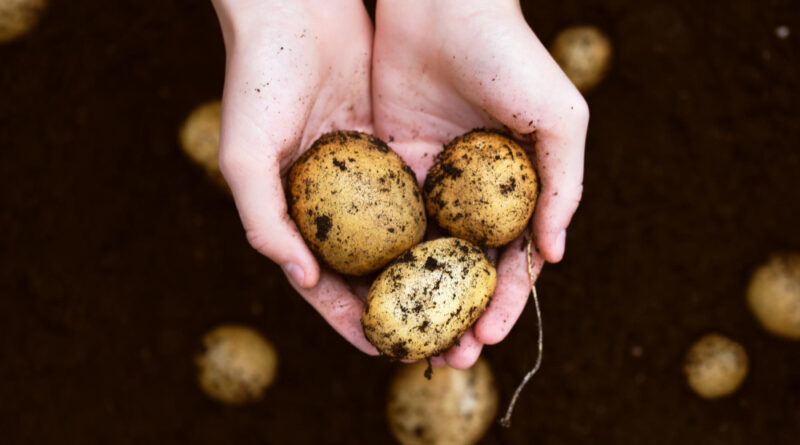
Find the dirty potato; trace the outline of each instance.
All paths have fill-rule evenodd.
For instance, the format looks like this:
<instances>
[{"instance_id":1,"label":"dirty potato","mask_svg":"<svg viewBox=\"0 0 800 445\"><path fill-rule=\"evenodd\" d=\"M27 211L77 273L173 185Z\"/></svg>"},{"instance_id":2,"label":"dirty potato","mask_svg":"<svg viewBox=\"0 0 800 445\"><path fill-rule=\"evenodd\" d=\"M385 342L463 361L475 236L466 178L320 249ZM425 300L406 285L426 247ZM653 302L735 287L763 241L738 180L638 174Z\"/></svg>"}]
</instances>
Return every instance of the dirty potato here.
<instances>
[{"instance_id":1,"label":"dirty potato","mask_svg":"<svg viewBox=\"0 0 800 445\"><path fill-rule=\"evenodd\" d=\"M441 238L417 245L400 256L378 276L369 289L362 315L362 323L366 337L380 352L393 358L414 360L433 356L452 346L483 312L488 304L496 284L496 270L479 248L469 242L455 238Z\"/></svg>"},{"instance_id":2,"label":"dirty potato","mask_svg":"<svg viewBox=\"0 0 800 445\"><path fill-rule=\"evenodd\" d=\"M310 248L331 268L343 274L361 275L377 270L401 253L422 240L426 227L426 218L422 199L414 172L384 142L368 134L351 131L339 131L322 135L312 146L291 168L288 180L288 198L291 215Z\"/></svg>"},{"instance_id":3,"label":"dirty potato","mask_svg":"<svg viewBox=\"0 0 800 445\"><path fill-rule=\"evenodd\" d=\"M198 378L200 386L207 395L214 399L227 404L241 404L261 399L264 390L274 381L277 365L277 354L273 346L256 331L246 326L232 325L223 325L207 333L203 338L204 351L195 358L199 373Z\"/></svg>"},{"instance_id":4,"label":"dirty potato","mask_svg":"<svg viewBox=\"0 0 800 445\"><path fill-rule=\"evenodd\" d=\"M501 133L487 130L475 130L456 138L448 144L428 173L424 187L426 209L429 217L452 236L464 239L483 247L495 247L507 244L523 232L534 211L538 190L537 176L529 156L516 141Z\"/></svg>"},{"instance_id":5,"label":"dirty potato","mask_svg":"<svg viewBox=\"0 0 800 445\"><path fill-rule=\"evenodd\" d=\"M707 334L692 345L687 354L684 369L689 387L703 398L712 399L722 397L733 393L742 383L748 372L748 358L744 348L738 343L728 338L718 334Z\"/></svg>"},{"instance_id":6,"label":"dirty potato","mask_svg":"<svg viewBox=\"0 0 800 445\"><path fill-rule=\"evenodd\" d=\"M573 83L582 92L587 92L596 86L604 77L608 68L612 53L612 47L609 39L602 31L593 26L575 26L566 29L559 33L552 44L551 53L553 57Z\"/></svg>"},{"instance_id":7,"label":"dirty potato","mask_svg":"<svg viewBox=\"0 0 800 445\"><path fill-rule=\"evenodd\" d=\"M471 368L464 370L458 370L447 367L436 368L429 380L424 377L425 361L402 366L390 384L387 407L387 414L391 432L402 445L422 445L426 444L449 445L470 445L479 441L489 428L497 411L498 397L491 368L485 360L481 358Z\"/></svg>"},{"instance_id":8,"label":"dirty potato","mask_svg":"<svg viewBox=\"0 0 800 445\"><path fill-rule=\"evenodd\" d=\"M46 9L48 4L48 0L0 0L0 43L9 42L29 32L39 21L42 14Z\"/></svg>"},{"instance_id":9,"label":"dirty potato","mask_svg":"<svg viewBox=\"0 0 800 445\"><path fill-rule=\"evenodd\" d=\"M773 256L753 274L747 292L747 298L750 309L765 329L774 335L789 339L800 339L800 253L788 253Z\"/></svg>"},{"instance_id":10,"label":"dirty potato","mask_svg":"<svg viewBox=\"0 0 800 445\"><path fill-rule=\"evenodd\" d=\"M221 104L220 100L213 100L200 105L191 112L181 127L179 137L183 150L194 162L202 167L211 180L227 189L227 185L221 173L218 160L219 154L220 132Z\"/></svg>"}]
</instances>

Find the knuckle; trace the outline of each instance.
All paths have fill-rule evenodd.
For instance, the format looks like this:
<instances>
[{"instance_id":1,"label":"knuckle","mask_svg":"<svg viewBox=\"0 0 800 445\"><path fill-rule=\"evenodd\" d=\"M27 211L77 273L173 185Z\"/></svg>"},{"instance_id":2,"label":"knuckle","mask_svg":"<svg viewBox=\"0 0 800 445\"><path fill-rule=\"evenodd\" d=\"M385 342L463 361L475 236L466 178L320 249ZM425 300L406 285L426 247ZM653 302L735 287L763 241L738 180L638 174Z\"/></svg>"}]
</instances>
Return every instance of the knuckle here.
<instances>
[{"instance_id":1,"label":"knuckle","mask_svg":"<svg viewBox=\"0 0 800 445\"><path fill-rule=\"evenodd\" d=\"M246 232L246 238L249 244L256 250L269 258L274 259L274 253L272 247L272 245L269 241L269 237L265 236L265 234L258 230L248 229Z\"/></svg>"},{"instance_id":2,"label":"knuckle","mask_svg":"<svg viewBox=\"0 0 800 445\"><path fill-rule=\"evenodd\" d=\"M587 102L583 96L575 89L573 94L566 100L563 106L566 115L574 122L584 125L588 124L590 116L590 110Z\"/></svg>"},{"instance_id":3,"label":"knuckle","mask_svg":"<svg viewBox=\"0 0 800 445\"><path fill-rule=\"evenodd\" d=\"M223 174L228 180L233 176L247 168L248 162L240 153L234 150L222 149L220 151L218 160L220 169Z\"/></svg>"}]
</instances>

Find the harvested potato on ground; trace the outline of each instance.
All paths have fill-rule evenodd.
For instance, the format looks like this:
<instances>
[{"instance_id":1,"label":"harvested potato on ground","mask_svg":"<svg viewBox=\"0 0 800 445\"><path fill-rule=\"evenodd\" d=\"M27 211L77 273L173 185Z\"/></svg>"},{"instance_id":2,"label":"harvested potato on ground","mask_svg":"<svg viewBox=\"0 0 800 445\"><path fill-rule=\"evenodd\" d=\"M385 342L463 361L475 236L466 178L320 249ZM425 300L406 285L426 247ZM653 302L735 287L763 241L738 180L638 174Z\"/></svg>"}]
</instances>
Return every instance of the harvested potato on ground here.
<instances>
[{"instance_id":1,"label":"harvested potato on ground","mask_svg":"<svg viewBox=\"0 0 800 445\"><path fill-rule=\"evenodd\" d=\"M587 92L596 86L604 77L608 68L612 53L612 47L609 39L602 31L593 26L574 26L564 30L557 35L551 47L551 54L576 87L582 92Z\"/></svg>"},{"instance_id":2,"label":"harvested potato on ground","mask_svg":"<svg viewBox=\"0 0 800 445\"><path fill-rule=\"evenodd\" d=\"M466 241L455 238L440 238L417 245L400 256L378 276L369 289L362 315L362 323L366 337L380 352L393 358L415 360L436 355L452 346L484 311L490 300L496 284L496 272L494 267L479 248Z\"/></svg>"},{"instance_id":3,"label":"harvested potato on ground","mask_svg":"<svg viewBox=\"0 0 800 445\"><path fill-rule=\"evenodd\" d=\"M788 254L774 255L753 274L747 292L747 299L751 310L764 328L774 335L789 339L800 339L800 253L790 253Z\"/></svg>"},{"instance_id":4,"label":"harvested potato on ground","mask_svg":"<svg viewBox=\"0 0 800 445\"><path fill-rule=\"evenodd\" d=\"M0 43L9 42L25 34L33 28L39 21L48 4L48 0L0 0Z\"/></svg>"},{"instance_id":5,"label":"harvested potato on ground","mask_svg":"<svg viewBox=\"0 0 800 445\"><path fill-rule=\"evenodd\" d=\"M199 373L198 378L201 388L212 398L227 404L241 404L261 399L264 390L274 381L277 365L277 353L271 344L256 331L246 326L234 325L223 325L207 333L203 339L204 351L195 358Z\"/></svg>"},{"instance_id":6,"label":"harvested potato on ground","mask_svg":"<svg viewBox=\"0 0 800 445\"><path fill-rule=\"evenodd\" d=\"M343 274L362 275L381 268L398 255L421 241L427 228L424 206L415 175L408 165L382 141L368 134L352 131L339 131L323 135L295 163L289 172L288 187L288 198L291 215L308 245L332 269Z\"/></svg>"},{"instance_id":7,"label":"harvested potato on ground","mask_svg":"<svg viewBox=\"0 0 800 445\"><path fill-rule=\"evenodd\" d=\"M478 442L487 431L497 411L498 397L491 368L486 361L481 358L468 370L458 370L447 367L437 368L429 381L424 375L426 364L421 362L402 366L390 384L387 408L387 414L391 431L396 439L403 445L469 445Z\"/></svg>"},{"instance_id":8,"label":"harvested potato on ground","mask_svg":"<svg viewBox=\"0 0 800 445\"><path fill-rule=\"evenodd\" d=\"M745 349L737 342L718 334L707 334L692 345L687 354L684 366L684 370L689 386L699 395L704 398L711 399L728 395L734 392L742 383L748 372L748 359Z\"/></svg>"},{"instance_id":9,"label":"harvested potato on ground","mask_svg":"<svg viewBox=\"0 0 800 445\"><path fill-rule=\"evenodd\" d=\"M204 169L209 178L227 189L227 185L221 172L218 161L219 153L221 108L221 103L218 99L203 104L194 109L187 118L180 129L179 137L183 150L190 158Z\"/></svg>"},{"instance_id":10,"label":"harvested potato on ground","mask_svg":"<svg viewBox=\"0 0 800 445\"><path fill-rule=\"evenodd\" d=\"M532 163L528 155L516 141L498 132L486 130L474 130L456 138L447 145L428 174L424 187L426 209L430 218L451 235L485 247L495 247L507 244L524 231L533 213L538 193L538 179Z\"/></svg>"}]
</instances>

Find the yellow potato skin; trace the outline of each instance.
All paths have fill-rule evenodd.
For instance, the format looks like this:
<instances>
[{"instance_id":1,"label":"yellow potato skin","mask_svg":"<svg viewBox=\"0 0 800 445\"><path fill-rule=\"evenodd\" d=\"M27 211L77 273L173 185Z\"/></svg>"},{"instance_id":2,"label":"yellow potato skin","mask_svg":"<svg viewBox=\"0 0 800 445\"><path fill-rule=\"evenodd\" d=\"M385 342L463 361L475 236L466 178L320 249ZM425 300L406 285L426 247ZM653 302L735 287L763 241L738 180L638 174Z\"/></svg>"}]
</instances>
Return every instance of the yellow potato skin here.
<instances>
[{"instance_id":1,"label":"yellow potato skin","mask_svg":"<svg viewBox=\"0 0 800 445\"><path fill-rule=\"evenodd\" d=\"M0 3L0 44L12 41L28 33L39 21L48 4L48 0L2 0Z\"/></svg>"},{"instance_id":2,"label":"yellow potato skin","mask_svg":"<svg viewBox=\"0 0 800 445\"><path fill-rule=\"evenodd\" d=\"M738 343L724 336L712 333L703 337L693 344L687 353L684 366L684 371L689 387L703 398L714 399L728 395L736 391L744 380L749 370L748 358L745 349Z\"/></svg>"},{"instance_id":3,"label":"yellow potato skin","mask_svg":"<svg viewBox=\"0 0 800 445\"><path fill-rule=\"evenodd\" d=\"M529 156L515 140L501 133L488 130L475 130L456 138L447 145L428 174L424 188L426 209L430 218L451 235L466 240L483 247L497 247L509 243L524 231L534 211L538 192L538 182L537 175Z\"/></svg>"},{"instance_id":4,"label":"yellow potato skin","mask_svg":"<svg viewBox=\"0 0 800 445\"><path fill-rule=\"evenodd\" d=\"M551 53L553 57L580 92L587 92L596 87L605 76L612 56L612 47L609 39L602 31L593 26L574 26L564 30L556 36L551 47Z\"/></svg>"},{"instance_id":5,"label":"yellow potato skin","mask_svg":"<svg viewBox=\"0 0 800 445\"><path fill-rule=\"evenodd\" d=\"M182 125L178 135L183 150L194 162L202 167L211 180L227 189L227 184L220 170L218 159L219 155L221 108L221 100L212 100L197 107L191 112Z\"/></svg>"},{"instance_id":6,"label":"yellow potato skin","mask_svg":"<svg viewBox=\"0 0 800 445\"><path fill-rule=\"evenodd\" d=\"M387 407L387 415L391 432L401 445L471 445L477 443L484 435L489 428L497 412L498 396L492 371L488 363L484 359L480 358L470 369L458 370L447 367L435 368L429 381L424 375L427 364L422 362L404 365L400 368L390 384Z\"/></svg>"},{"instance_id":7,"label":"yellow potato skin","mask_svg":"<svg viewBox=\"0 0 800 445\"><path fill-rule=\"evenodd\" d=\"M478 247L466 241L455 238L438 238L418 245L401 255L379 275L370 287L362 314L362 324L366 337L382 354L398 359L416 360L436 355L452 346L485 310L495 289L497 277L495 268Z\"/></svg>"},{"instance_id":8,"label":"yellow potato skin","mask_svg":"<svg viewBox=\"0 0 800 445\"><path fill-rule=\"evenodd\" d=\"M406 163L383 142L368 134L351 131L339 131L321 136L297 161L290 170L288 180L288 198L291 215L306 242L322 261L339 273L351 275L363 275L381 268L398 255L422 240L427 224L421 193L414 173Z\"/></svg>"},{"instance_id":9,"label":"yellow potato skin","mask_svg":"<svg viewBox=\"0 0 800 445\"><path fill-rule=\"evenodd\" d=\"M273 346L256 331L246 326L234 325L223 325L207 333L203 338L204 352L194 359L198 369L198 379L200 386L209 397L226 404L237 405L255 401L261 398L265 389L271 384L275 377L277 365L277 354Z\"/></svg>"},{"instance_id":10,"label":"yellow potato skin","mask_svg":"<svg viewBox=\"0 0 800 445\"><path fill-rule=\"evenodd\" d=\"M747 299L749 307L762 326L769 332L779 337L795 340L800 340L800 253L775 254L754 272L747 290Z\"/></svg>"}]
</instances>

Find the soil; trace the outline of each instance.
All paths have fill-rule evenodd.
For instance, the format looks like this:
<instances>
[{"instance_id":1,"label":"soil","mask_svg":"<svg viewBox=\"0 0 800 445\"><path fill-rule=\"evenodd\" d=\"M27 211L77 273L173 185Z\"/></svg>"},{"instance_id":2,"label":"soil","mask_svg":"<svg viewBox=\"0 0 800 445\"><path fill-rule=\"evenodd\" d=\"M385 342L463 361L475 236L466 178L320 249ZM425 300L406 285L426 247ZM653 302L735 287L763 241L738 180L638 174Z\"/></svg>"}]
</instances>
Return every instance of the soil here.
<instances>
[{"instance_id":1,"label":"soil","mask_svg":"<svg viewBox=\"0 0 800 445\"><path fill-rule=\"evenodd\" d=\"M392 362L360 354L335 333L286 283L279 268L248 247L231 199L184 156L178 146L177 129L192 107L220 95L224 71L224 50L211 2L55 0L40 26L28 37L0 48L0 425L4 443L115 444L391 443L383 411ZM762 331L746 308L743 294L750 272L773 251L800 249L799 139L800 9L790 0L707 2L692 0L524 1L525 15L546 43L565 25L595 23L610 34L616 53L609 76L588 97L592 113L587 149L584 200L570 230L565 261L545 267L538 284L544 316L545 352L543 367L523 393L509 431L494 425L484 444L645 443L792 444L800 432L800 343L779 340ZM241 408L221 407L198 390L193 359L205 331L230 321L254 325L275 344L281 358L278 379L261 403ZM753 367L737 394L715 402L703 401L688 390L679 368L690 342L712 330L728 335L745 345ZM535 323L531 304L508 339L484 350L496 373L504 403L534 359ZM789 37L779 38L779 25L789 26Z\"/></svg>"}]
</instances>

